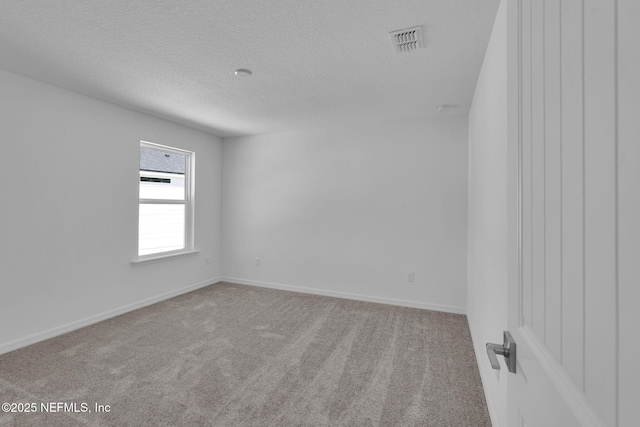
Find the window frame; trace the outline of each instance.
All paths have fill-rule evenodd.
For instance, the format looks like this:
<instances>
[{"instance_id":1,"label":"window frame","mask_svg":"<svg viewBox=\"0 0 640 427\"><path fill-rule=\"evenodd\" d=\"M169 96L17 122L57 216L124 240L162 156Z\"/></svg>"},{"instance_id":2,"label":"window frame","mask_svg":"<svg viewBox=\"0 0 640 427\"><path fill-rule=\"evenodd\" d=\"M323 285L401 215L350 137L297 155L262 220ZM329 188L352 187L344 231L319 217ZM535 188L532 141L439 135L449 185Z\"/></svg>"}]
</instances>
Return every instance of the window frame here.
<instances>
[{"instance_id":1,"label":"window frame","mask_svg":"<svg viewBox=\"0 0 640 427\"><path fill-rule=\"evenodd\" d=\"M138 168L137 172L138 176L137 184L138 198L137 233L136 258L132 263L134 264L193 254L199 252L194 249L195 229L195 152L183 149L141 140L138 148L146 148L185 156L185 173L184 177L185 187L185 195L184 200L146 199L140 198L140 154L138 157ZM159 252L145 255L139 255L140 247L140 206L143 204L151 204L156 205L161 204L184 205L185 209L185 213L184 248L175 250Z\"/></svg>"}]
</instances>

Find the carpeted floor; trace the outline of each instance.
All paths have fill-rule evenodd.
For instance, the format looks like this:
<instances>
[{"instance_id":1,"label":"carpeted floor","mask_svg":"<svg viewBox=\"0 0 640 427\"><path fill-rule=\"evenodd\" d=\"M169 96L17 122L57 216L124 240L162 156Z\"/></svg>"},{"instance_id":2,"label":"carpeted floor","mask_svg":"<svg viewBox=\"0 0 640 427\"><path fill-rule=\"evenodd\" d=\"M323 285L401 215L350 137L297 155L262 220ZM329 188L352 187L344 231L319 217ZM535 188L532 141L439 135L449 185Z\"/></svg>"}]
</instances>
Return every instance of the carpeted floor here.
<instances>
[{"instance_id":1,"label":"carpeted floor","mask_svg":"<svg viewBox=\"0 0 640 427\"><path fill-rule=\"evenodd\" d=\"M36 413L0 413L0 426L201 426L491 426L465 316L230 284L220 283L0 356L0 402L36 403ZM95 412L95 404L110 405L110 412ZM42 403L59 411L43 413ZM77 405L69 407L57 406L58 402Z\"/></svg>"}]
</instances>

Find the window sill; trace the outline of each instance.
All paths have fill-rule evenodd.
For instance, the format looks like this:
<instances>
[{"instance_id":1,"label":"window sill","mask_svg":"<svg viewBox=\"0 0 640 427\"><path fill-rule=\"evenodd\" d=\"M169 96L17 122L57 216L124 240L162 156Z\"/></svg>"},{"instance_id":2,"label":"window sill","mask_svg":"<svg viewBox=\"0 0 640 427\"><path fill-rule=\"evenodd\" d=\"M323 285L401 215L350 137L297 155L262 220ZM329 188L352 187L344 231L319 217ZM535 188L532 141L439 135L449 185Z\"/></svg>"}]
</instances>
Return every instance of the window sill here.
<instances>
[{"instance_id":1,"label":"window sill","mask_svg":"<svg viewBox=\"0 0 640 427\"><path fill-rule=\"evenodd\" d=\"M185 257L195 255L199 253L199 250L189 250L180 252L167 254L151 255L135 259L130 262L134 266L151 263L158 262L171 259Z\"/></svg>"}]
</instances>

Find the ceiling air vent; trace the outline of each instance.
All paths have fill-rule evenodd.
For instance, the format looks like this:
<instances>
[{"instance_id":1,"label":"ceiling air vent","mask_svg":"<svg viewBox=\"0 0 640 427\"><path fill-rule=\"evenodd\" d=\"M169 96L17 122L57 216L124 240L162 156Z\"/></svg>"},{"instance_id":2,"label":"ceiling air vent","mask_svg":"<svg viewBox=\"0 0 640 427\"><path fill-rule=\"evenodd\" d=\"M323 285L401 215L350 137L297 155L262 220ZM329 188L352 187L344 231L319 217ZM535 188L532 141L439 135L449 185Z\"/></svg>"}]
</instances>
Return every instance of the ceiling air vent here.
<instances>
[{"instance_id":1,"label":"ceiling air vent","mask_svg":"<svg viewBox=\"0 0 640 427\"><path fill-rule=\"evenodd\" d=\"M404 52L412 52L419 48L424 48L424 43L422 30L422 26L417 26L415 27L394 31L390 33L391 38L395 51L399 53Z\"/></svg>"}]
</instances>

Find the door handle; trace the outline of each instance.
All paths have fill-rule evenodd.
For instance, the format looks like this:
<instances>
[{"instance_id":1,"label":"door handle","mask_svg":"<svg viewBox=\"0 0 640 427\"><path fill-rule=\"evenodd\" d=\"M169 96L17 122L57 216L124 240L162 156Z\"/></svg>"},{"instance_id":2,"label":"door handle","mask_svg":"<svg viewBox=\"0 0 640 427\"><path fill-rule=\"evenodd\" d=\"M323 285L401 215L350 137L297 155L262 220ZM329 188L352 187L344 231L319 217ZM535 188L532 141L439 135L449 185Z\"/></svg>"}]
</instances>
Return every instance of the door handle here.
<instances>
[{"instance_id":1,"label":"door handle","mask_svg":"<svg viewBox=\"0 0 640 427\"><path fill-rule=\"evenodd\" d=\"M504 331L503 336L503 344L486 343L486 349L492 368L496 370L500 370L500 366L497 355L502 355L504 358L509 372L514 373L516 372L516 344L509 331Z\"/></svg>"}]
</instances>

